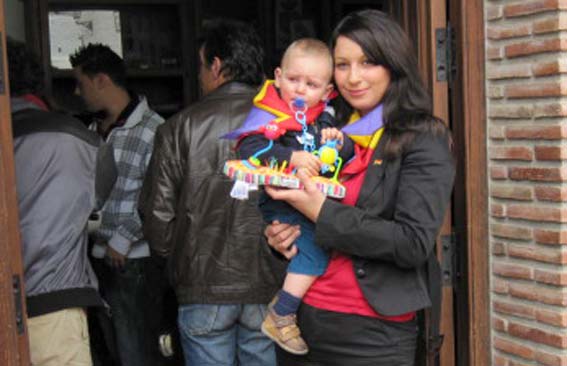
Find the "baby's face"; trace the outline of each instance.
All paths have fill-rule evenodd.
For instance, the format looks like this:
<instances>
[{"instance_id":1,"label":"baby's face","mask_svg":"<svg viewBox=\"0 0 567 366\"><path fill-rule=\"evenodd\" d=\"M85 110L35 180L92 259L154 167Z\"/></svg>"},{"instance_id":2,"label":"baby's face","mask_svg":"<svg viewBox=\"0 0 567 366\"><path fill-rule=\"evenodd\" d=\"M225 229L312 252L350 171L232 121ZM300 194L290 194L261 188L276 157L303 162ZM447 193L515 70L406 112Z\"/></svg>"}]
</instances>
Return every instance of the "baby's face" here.
<instances>
[{"instance_id":1,"label":"baby's face","mask_svg":"<svg viewBox=\"0 0 567 366\"><path fill-rule=\"evenodd\" d=\"M303 99L307 107L309 108L326 99L332 90L332 85L330 82L332 74L332 66L329 61L329 59L322 55L307 55L299 51L293 51L284 61L281 66L275 70L275 84L279 89L283 100L292 108L293 101L297 98Z\"/></svg>"}]
</instances>

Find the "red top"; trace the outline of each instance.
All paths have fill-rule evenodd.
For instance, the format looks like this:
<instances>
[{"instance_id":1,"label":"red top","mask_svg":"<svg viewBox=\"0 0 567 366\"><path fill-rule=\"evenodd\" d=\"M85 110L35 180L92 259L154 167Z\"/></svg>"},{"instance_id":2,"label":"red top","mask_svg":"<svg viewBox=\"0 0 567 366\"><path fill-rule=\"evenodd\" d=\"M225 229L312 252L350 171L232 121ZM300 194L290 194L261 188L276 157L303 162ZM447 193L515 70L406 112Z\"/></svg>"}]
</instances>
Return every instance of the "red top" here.
<instances>
[{"instance_id":1,"label":"red top","mask_svg":"<svg viewBox=\"0 0 567 366\"><path fill-rule=\"evenodd\" d=\"M317 308L334 312L345 313L377 318L397 322L405 322L411 320L415 315L415 311L397 316L383 316L376 312L367 301L355 277L352 259L348 256L337 252L333 252L325 273L317 278L303 299L304 303ZM373 154L374 149L365 149L355 144L355 159L344 168L342 174L351 174L348 180L343 183L346 189L346 195L341 202L345 204L354 206L358 198L366 172L366 168Z\"/></svg>"}]
</instances>

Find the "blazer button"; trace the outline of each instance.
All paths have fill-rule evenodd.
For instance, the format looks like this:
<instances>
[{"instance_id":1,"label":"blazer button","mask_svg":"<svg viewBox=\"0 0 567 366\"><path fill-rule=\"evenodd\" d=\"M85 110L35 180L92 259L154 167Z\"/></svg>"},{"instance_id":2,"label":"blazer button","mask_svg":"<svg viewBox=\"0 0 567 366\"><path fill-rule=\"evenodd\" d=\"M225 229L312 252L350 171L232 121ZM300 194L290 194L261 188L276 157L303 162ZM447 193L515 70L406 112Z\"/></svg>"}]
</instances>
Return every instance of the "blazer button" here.
<instances>
[{"instance_id":1,"label":"blazer button","mask_svg":"<svg viewBox=\"0 0 567 366\"><path fill-rule=\"evenodd\" d=\"M360 268L359 268L357 269L356 270L356 275L358 278L362 278L366 276L366 273L364 269Z\"/></svg>"}]
</instances>

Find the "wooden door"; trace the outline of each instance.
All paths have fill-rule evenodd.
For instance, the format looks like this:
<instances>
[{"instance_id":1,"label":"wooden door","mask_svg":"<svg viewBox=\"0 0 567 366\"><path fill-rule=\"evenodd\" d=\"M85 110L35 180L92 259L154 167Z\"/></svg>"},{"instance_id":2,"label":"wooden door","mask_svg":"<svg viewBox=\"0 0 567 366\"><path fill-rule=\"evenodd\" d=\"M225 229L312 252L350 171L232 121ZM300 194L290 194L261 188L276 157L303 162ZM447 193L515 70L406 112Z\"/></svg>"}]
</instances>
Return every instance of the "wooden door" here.
<instances>
[{"instance_id":1,"label":"wooden door","mask_svg":"<svg viewBox=\"0 0 567 366\"><path fill-rule=\"evenodd\" d=\"M419 63L423 78L430 90L432 97L434 115L442 119L451 127L453 123L450 113L450 104L449 83L451 79L451 72L447 57L450 53L446 52L451 45L450 31L448 31L447 6L447 0L416 0L414 12L417 16L415 32ZM444 366L451 366L456 364L455 349L455 328L454 295L455 275L453 266L456 244L452 216L452 203L447 211L437 244L437 254L442 267L443 278L441 316L441 325L440 332L445 336L438 360L428 360L427 366L439 365Z\"/></svg>"},{"instance_id":2,"label":"wooden door","mask_svg":"<svg viewBox=\"0 0 567 366\"><path fill-rule=\"evenodd\" d=\"M6 55L5 49L6 41L5 35L4 0L0 0L0 365L7 366L29 366L29 357L27 332L25 324L25 305L20 245L19 226L15 184L11 122Z\"/></svg>"},{"instance_id":3,"label":"wooden door","mask_svg":"<svg viewBox=\"0 0 567 366\"><path fill-rule=\"evenodd\" d=\"M458 365L486 366L491 364L490 353L491 348L489 294L490 288L489 277L488 216L487 159L486 152L486 99L485 95L484 0L448 0L449 8L449 22L453 25L455 41L454 53L455 70L450 92L452 128L454 137L455 155L457 162L457 172L454 195L453 226L457 235L459 249L456 253L458 272L462 275L457 277L455 304L456 357Z\"/></svg>"}]
</instances>

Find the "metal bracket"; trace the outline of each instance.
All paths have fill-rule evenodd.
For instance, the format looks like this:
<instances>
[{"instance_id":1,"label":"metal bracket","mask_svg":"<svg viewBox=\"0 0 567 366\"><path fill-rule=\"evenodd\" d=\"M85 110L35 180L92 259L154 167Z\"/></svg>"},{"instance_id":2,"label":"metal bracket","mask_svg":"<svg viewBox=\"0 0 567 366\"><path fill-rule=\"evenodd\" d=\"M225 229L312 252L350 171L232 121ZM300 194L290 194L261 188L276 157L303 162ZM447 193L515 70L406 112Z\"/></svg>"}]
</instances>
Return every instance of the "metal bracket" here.
<instances>
[{"instance_id":1,"label":"metal bracket","mask_svg":"<svg viewBox=\"0 0 567 366\"><path fill-rule=\"evenodd\" d=\"M442 247L442 261L441 266L443 286L452 287L453 285L453 279L455 275L454 267L456 256L455 258L456 244L456 236L453 231L450 235L443 235L440 239Z\"/></svg>"},{"instance_id":2,"label":"metal bracket","mask_svg":"<svg viewBox=\"0 0 567 366\"><path fill-rule=\"evenodd\" d=\"M16 324L17 330L20 335L24 333L24 325L22 299L21 280L18 275L14 275L12 280L14 301L15 315Z\"/></svg>"},{"instance_id":3,"label":"metal bracket","mask_svg":"<svg viewBox=\"0 0 567 366\"><path fill-rule=\"evenodd\" d=\"M436 63L436 77L437 81L446 82L450 82L454 79L454 75L456 71L455 55L454 48L454 32L451 26L448 24L446 28L439 28L435 30Z\"/></svg>"}]
</instances>

